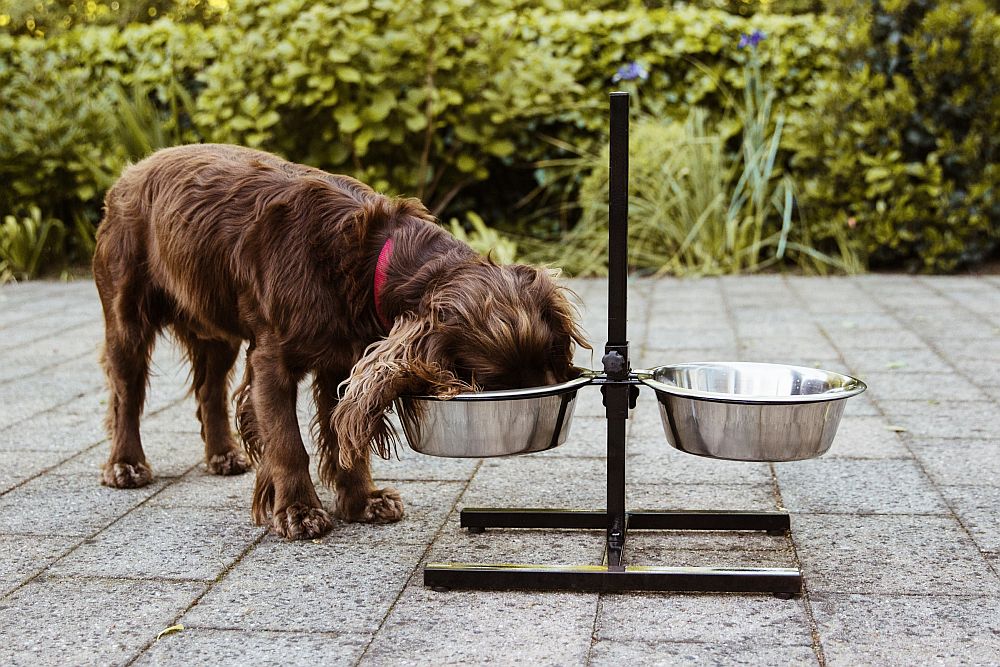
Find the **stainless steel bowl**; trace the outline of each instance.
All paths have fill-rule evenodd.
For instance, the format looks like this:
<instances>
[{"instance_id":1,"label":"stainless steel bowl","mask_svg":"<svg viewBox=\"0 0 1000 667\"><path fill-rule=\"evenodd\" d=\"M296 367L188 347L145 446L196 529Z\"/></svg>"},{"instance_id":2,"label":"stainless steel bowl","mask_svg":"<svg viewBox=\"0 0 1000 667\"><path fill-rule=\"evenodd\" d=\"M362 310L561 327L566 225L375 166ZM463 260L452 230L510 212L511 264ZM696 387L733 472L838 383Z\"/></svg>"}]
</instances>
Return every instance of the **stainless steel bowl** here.
<instances>
[{"instance_id":1,"label":"stainless steel bowl","mask_svg":"<svg viewBox=\"0 0 1000 667\"><path fill-rule=\"evenodd\" d=\"M435 456L465 458L506 456L544 451L564 443L569 432L575 407L578 389L592 381L593 373L585 372L579 377L561 384L517 390L464 393L448 399L429 397L405 397L397 401L397 408L409 446L417 452Z\"/></svg>"},{"instance_id":2,"label":"stainless steel bowl","mask_svg":"<svg viewBox=\"0 0 1000 667\"><path fill-rule=\"evenodd\" d=\"M845 407L845 399L863 392L867 387L861 380L830 371L787 365L739 362L702 362L671 365L638 372L641 380L656 391L662 423L669 444L682 451L711 458L748 461L791 461L819 457L830 448Z\"/></svg>"}]
</instances>

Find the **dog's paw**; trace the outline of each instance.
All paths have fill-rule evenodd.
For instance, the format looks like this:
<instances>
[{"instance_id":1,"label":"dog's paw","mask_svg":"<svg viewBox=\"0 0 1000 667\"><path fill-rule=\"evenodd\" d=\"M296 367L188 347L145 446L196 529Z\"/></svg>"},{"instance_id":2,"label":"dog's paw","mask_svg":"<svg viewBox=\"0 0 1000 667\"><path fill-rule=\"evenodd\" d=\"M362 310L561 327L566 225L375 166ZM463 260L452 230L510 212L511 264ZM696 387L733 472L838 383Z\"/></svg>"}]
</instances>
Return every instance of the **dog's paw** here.
<instances>
[{"instance_id":1,"label":"dog's paw","mask_svg":"<svg viewBox=\"0 0 1000 667\"><path fill-rule=\"evenodd\" d=\"M144 462L133 464L108 462L103 466L101 479L101 483L106 486L123 489L130 488L138 488L148 485L153 479L153 474L149 465Z\"/></svg>"},{"instance_id":2,"label":"dog's paw","mask_svg":"<svg viewBox=\"0 0 1000 667\"><path fill-rule=\"evenodd\" d=\"M330 531L333 525L330 515L322 508L309 506L299 503L295 503L273 513L272 520L272 529L278 535L289 540L310 539L319 537Z\"/></svg>"},{"instance_id":3,"label":"dog's paw","mask_svg":"<svg viewBox=\"0 0 1000 667\"><path fill-rule=\"evenodd\" d=\"M244 453L238 450L232 450L224 454L218 454L213 456L207 460L206 465L209 472L216 475L226 476L242 474L251 469L251 463Z\"/></svg>"},{"instance_id":4,"label":"dog's paw","mask_svg":"<svg viewBox=\"0 0 1000 667\"><path fill-rule=\"evenodd\" d=\"M404 506L398 491L390 487L371 492L362 502L342 502L338 497L338 515L345 520L355 522L378 523L389 523L398 521L403 517Z\"/></svg>"}]
</instances>

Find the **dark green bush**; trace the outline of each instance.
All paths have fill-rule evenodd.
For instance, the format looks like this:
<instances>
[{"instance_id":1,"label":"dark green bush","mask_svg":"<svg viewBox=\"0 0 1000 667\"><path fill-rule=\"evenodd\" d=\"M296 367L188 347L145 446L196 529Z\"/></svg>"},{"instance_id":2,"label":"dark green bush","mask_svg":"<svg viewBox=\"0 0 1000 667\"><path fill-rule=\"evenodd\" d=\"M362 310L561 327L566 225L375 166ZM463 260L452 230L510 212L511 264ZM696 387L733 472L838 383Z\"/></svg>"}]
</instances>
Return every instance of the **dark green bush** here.
<instances>
[{"instance_id":1,"label":"dark green bush","mask_svg":"<svg viewBox=\"0 0 1000 667\"><path fill-rule=\"evenodd\" d=\"M982 2L967 0L951 3L911 0L876 5L869 22L854 21L857 32L846 35L845 56L851 66L848 73L825 82L817 100L818 112L799 115L792 124L789 144L795 151L794 167L803 185L803 202L818 234L830 237L849 228L855 245L872 266L904 268L915 271L948 271L976 262L992 251L1000 240L1000 52L1000 18Z\"/></svg>"}]
</instances>

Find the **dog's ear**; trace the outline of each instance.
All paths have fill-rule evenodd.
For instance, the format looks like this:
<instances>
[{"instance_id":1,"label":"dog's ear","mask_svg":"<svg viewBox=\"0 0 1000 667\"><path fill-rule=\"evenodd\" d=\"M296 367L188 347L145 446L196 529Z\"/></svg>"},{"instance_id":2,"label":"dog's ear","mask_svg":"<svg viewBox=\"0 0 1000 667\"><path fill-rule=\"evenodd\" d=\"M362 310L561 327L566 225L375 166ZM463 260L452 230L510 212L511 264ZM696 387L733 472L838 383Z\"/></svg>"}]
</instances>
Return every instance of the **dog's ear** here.
<instances>
[{"instance_id":1,"label":"dog's ear","mask_svg":"<svg viewBox=\"0 0 1000 667\"><path fill-rule=\"evenodd\" d=\"M557 282L561 273L558 269L542 268L525 265L517 265L513 267L522 285L522 289L534 295L538 302L537 306L558 339L568 343L562 351L567 357L567 363L572 364L574 344L588 350L592 350L585 333L578 323L579 311L573 301L580 302L579 298L573 291Z\"/></svg>"},{"instance_id":2,"label":"dog's ear","mask_svg":"<svg viewBox=\"0 0 1000 667\"><path fill-rule=\"evenodd\" d=\"M338 462L329 461L330 452L320 452L320 473L325 483L332 484L337 462L342 469L350 469L369 447L378 455L387 459L398 442L398 436L385 414L398 397L409 394L447 396L470 390L469 386L425 353L426 341L432 330L432 319L409 316L398 318L388 337L368 347L362 359L356 363L343 386L343 393L330 418L339 446Z\"/></svg>"}]
</instances>

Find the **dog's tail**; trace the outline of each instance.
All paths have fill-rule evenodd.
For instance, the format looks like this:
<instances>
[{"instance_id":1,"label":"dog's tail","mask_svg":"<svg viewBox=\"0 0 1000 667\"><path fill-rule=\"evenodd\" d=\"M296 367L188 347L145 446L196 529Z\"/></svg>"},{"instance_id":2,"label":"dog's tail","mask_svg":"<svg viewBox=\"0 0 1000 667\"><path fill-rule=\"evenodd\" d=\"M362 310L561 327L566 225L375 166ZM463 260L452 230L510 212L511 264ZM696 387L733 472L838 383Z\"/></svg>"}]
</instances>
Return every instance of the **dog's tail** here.
<instances>
[{"instance_id":1,"label":"dog's tail","mask_svg":"<svg viewBox=\"0 0 1000 667\"><path fill-rule=\"evenodd\" d=\"M235 423L246 453L253 463L259 464L263 451L263 443L252 401L252 386L249 368L245 379L234 395L235 409Z\"/></svg>"}]
</instances>

